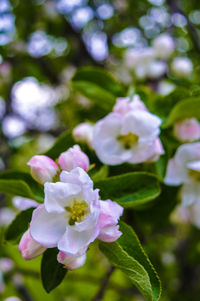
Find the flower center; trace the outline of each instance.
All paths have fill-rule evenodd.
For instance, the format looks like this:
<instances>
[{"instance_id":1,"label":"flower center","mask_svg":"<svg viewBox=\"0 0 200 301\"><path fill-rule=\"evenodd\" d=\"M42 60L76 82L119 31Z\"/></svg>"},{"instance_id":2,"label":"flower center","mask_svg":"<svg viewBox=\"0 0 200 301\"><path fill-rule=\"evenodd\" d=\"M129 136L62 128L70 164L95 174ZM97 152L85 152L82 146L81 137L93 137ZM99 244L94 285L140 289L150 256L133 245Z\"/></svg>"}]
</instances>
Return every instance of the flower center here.
<instances>
[{"instance_id":1,"label":"flower center","mask_svg":"<svg viewBox=\"0 0 200 301\"><path fill-rule=\"evenodd\" d=\"M191 177L197 181L200 181L200 171L198 171L193 169L189 169L189 173Z\"/></svg>"},{"instance_id":2,"label":"flower center","mask_svg":"<svg viewBox=\"0 0 200 301\"><path fill-rule=\"evenodd\" d=\"M70 217L69 224L74 226L75 222L80 222L84 220L85 216L88 212L88 204L84 201L83 201L78 202L75 198L73 201L73 204L70 206L65 207L66 211L70 212Z\"/></svg>"},{"instance_id":3,"label":"flower center","mask_svg":"<svg viewBox=\"0 0 200 301\"><path fill-rule=\"evenodd\" d=\"M134 144L138 142L139 137L136 135L132 133L129 133L125 135L120 135L117 137L118 141L122 144L125 149L130 149Z\"/></svg>"}]
</instances>

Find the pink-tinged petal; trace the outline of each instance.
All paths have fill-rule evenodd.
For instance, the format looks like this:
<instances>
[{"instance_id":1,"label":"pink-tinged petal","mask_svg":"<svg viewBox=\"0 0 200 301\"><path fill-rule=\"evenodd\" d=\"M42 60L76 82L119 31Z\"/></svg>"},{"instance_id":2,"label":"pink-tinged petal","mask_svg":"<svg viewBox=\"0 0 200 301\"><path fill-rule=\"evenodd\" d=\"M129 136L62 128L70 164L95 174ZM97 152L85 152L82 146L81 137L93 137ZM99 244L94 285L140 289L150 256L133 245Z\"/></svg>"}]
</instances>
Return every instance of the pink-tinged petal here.
<instances>
[{"instance_id":1,"label":"pink-tinged petal","mask_svg":"<svg viewBox=\"0 0 200 301\"><path fill-rule=\"evenodd\" d=\"M120 97L122 98L117 98L115 106L113 108L113 112L117 113L123 116L125 114L131 110L130 99L129 97Z\"/></svg>"},{"instance_id":2,"label":"pink-tinged petal","mask_svg":"<svg viewBox=\"0 0 200 301\"><path fill-rule=\"evenodd\" d=\"M148 111L145 105L141 100L139 96L140 95L135 94L132 99L131 102L131 109L134 110L139 110Z\"/></svg>"},{"instance_id":3,"label":"pink-tinged petal","mask_svg":"<svg viewBox=\"0 0 200 301\"><path fill-rule=\"evenodd\" d=\"M160 155L164 154L164 150L161 142L159 138L158 137L155 141L155 142L153 146L154 150L154 154L148 159L148 161L153 162L158 160L160 156Z\"/></svg>"},{"instance_id":4,"label":"pink-tinged petal","mask_svg":"<svg viewBox=\"0 0 200 301\"><path fill-rule=\"evenodd\" d=\"M31 172L32 176L35 180L41 184L43 184L46 182L51 182L58 172L59 171L58 167L54 161L48 157L43 155L39 155L31 158L29 162L26 164L29 165L31 168Z\"/></svg>"},{"instance_id":5,"label":"pink-tinged petal","mask_svg":"<svg viewBox=\"0 0 200 301\"><path fill-rule=\"evenodd\" d=\"M56 247L58 242L65 232L66 226L68 221L66 217L65 213L48 213L46 210L44 205L40 205L37 209L34 210L31 223L30 224L30 233L34 240L43 246L48 248L55 247Z\"/></svg>"},{"instance_id":6,"label":"pink-tinged petal","mask_svg":"<svg viewBox=\"0 0 200 301\"><path fill-rule=\"evenodd\" d=\"M30 233L30 230L27 230L22 237L19 244L19 250L22 255L22 257L26 260L30 260L38 256L43 253L46 249L46 248L37 243L32 237Z\"/></svg>"},{"instance_id":7,"label":"pink-tinged petal","mask_svg":"<svg viewBox=\"0 0 200 301\"><path fill-rule=\"evenodd\" d=\"M58 249L63 252L71 256L79 256L83 255L86 251L90 243L94 241L97 237L99 233L99 229L96 227L97 228L92 228L84 231L78 232L74 226L68 226L66 229L65 233L58 243Z\"/></svg>"},{"instance_id":8,"label":"pink-tinged petal","mask_svg":"<svg viewBox=\"0 0 200 301\"><path fill-rule=\"evenodd\" d=\"M62 252L59 252L57 258L58 262L59 262L65 266L68 270L73 270L79 268L84 265L84 264L86 260L86 253L78 257L70 256Z\"/></svg>"},{"instance_id":9,"label":"pink-tinged petal","mask_svg":"<svg viewBox=\"0 0 200 301\"><path fill-rule=\"evenodd\" d=\"M90 148L92 148L93 134L93 125L89 123L85 122L86 123L82 123L75 127L73 131L73 136L76 142L82 142L87 143Z\"/></svg>"},{"instance_id":10,"label":"pink-tinged petal","mask_svg":"<svg viewBox=\"0 0 200 301\"><path fill-rule=\"evenodd\" d=\"M119 228L118 224L117 226L104 227L103 230L102 228L98 237L99 240L106 242L113 242L117 240L122 234L123 233L118 230Z\"/></svg>"},{"instance_id":11,"label":"pink-tinged petal","mask_svg":"<svg viewBox=\"0 0 200 301\"><path fill-rule=\"evenodd\" d=\"M174 127L174 134L180 141L185 142L191 142L200 139L200 123L194 118L190 118L192 119L187 119L177 122Z\"/></svg>"},{"instance_id":12,"label":"pink-tinged petal","mask_svg":"<svg viewBox=\"0 0 200 301\"><path fill-rule=\"evenodd\" d=\"M116 225L120 217L123 213L123 207L118 204L117 203L110 200L105 200L107 201L100 201L100 214L98 222L99 227L101 228L109 226L113 226Z\"/></svg>"},{"instance_id":13,"label":"pink-tinged petal","mask_svg":"<svg viewBox=\"0 0 200 301\"><path fill-rule=\"evenodd\" d=\"M182 184L184 180L183 181L182 175L179 171L179 170L176 165L174 159L170 159L172 160L169 160L167 168L167 172L164 181L167 185L177 186Z\"/></svg>"},{"instance_id":14,"label":"pink-tinged petal","mask_svg":"<svg viewBox=\"0 0 200 301\"><path fill-rule=\"evenodd\" d=\"M71 201L81 192L81 188L79 185L75 184L67 183L58 182L54 183L45 183L44 188L45 194L45 198L44 202L46 210L49 212L61 213L65 213L65 207L68 206Z\"/></svg>"},{"instance_id":15,"label":"pink-tinged petal","mask_svg":"<svg viewBox=\"0 0 200 301\"><path fill-rule=\"evenodd\" d=\"M81 150L79 146L78 145L74 145L71 149L70 147L66 152L64 152L59 156L58 161L59 164L61 168L67 171L71 171L73 169L77 167L80 167L86 171L88 170L89 166L89 159L87 155L83 152Z\"/></svg>"}]
</instances>

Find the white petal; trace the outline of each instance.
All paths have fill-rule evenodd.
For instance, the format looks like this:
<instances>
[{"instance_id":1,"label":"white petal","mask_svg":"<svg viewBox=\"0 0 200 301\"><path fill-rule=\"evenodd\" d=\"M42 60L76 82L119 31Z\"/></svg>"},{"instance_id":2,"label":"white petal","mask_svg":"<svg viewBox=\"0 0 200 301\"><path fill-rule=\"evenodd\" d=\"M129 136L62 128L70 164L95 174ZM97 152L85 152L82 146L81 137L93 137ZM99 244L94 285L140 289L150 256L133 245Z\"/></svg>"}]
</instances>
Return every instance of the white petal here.
<instances>
[{"instance_id":1,"label":"white petal","mask_svg":"<svg viewBox=\"0 0 200 301\"><path fill-rule=\"evenodd\" d=\"M121 131L121 134L124 135L130 133L130 132L135 134L139 136L139 140L141 138L146 141L151 141L158 137L159 131L160 133L159 127L161 123L161 119L154 115L150 113L143 110L135 110L133 113L133 111L129 113L125 116Z\"/></svg>"},{"instance_id":2,"label":"white petal","mask_svg":"<svg viewBox=\"0 0 200 301\"><path fill-rule=\"evenodd\" d=\"M195 202L199 201L200 199L200 183L194 181L194 182L191 181L190 183L184 184L181 190L181 196L183 204L183 206L189 206Z\"/></svg>"},{"instance_id":3,"label":"white petal","mask_svg":"<svg viewBox=\"0 0 200 301\"><path fill-rule=\"evenodd\" d=\"M69 172L65 171L62 171L60 178L61 182L69 183L83 186L87 186L91 188L93 188L93 183L91 179L88 175L82 168L78 167L75 168Z\"/></svg>"},{"instance_id":4,"label":"white petal","mask_svg":"<svg viewBox=\"0 0 200 301\"><path fill-rule=\"evenodd\" d=\"M66 183L59 182L55 183L48 183L48 182L44 184L45 190L45 202L44 200L46 210L49 212L58 212L56 213L63 212L64 214L65 210L64 207L69 205L69 204L73 199L76 196L81 192L81 188L79 185Z\"/></svg>"},{"instance_id":5,"label":"white petal","mask_svg":"<svg viewBox=\"0 0 200 301\"><path fill-rule=\"evenodd\" d=\"M177 186L182 184L184 180L184 179L182 175L179 171L179 170L176 165L174 159L170 159L168 163L166 176L164 180L164 182L168 185Z\"/></svg>"},{"instance_id":6,"label":"white petal","mask_svg":"<svg viewBox=\"0 0 200 301\"><path fill-rule=\"evenodd\" d=\"M67 223L67 219L66 219L64 214L52 213L48 213L46 210L44 205L40 205L37 209L34 210L31 223L30 226L30 232L34 240L43 246L48 247L55 247L60 238L62 237L65 231Z\"/></svg>"},{"instance_id":7,"label":"white petal","mask_svg":"<svg viewBox=\"0 0 200 301\"><path fill-rule=\"evenodd\" d=\"M58 243L58 249L63 252L69 255L74 256L80 256L84 254L87 249L89 244L95 240L99 233L96 229L92 229L80 232L76 231L73 226L68 226L65 233Z\"/></svg>"}]
</instances>

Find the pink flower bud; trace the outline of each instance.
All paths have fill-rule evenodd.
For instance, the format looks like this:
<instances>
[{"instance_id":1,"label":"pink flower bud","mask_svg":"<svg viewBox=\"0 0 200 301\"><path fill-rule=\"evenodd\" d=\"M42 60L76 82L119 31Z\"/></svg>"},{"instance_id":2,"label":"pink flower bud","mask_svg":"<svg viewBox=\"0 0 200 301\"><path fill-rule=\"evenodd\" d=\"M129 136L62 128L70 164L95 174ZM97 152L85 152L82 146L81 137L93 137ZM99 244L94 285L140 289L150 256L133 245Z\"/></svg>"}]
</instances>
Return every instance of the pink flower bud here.
<instances>
[{"instance_id":1,"label":"pink flower bud","mask_svg":"<svg viewBox=\"0 0 200 301\"><path fill-rule=\"evenodd\" d=\"M123 208L115 202L114 202L110 200L105 200L107 201L100 201L100 213L98 222L98 226L100 229L99 236L98 234L98 239L99 239L106 242L112 242L118 239L122 234L119 230L118 231L119 227L117 224L120 217L123 213Z\"/></svg>"},{"instance_id":2,"label":"pink flower bud","mask_svg":"<svg viewBox=\"0 0 200 301\"><path fill-rule=\"evenodd\" d=\"M78 257L68 255L63 252L59 252L57 258L58 262L64 264L67 269L72 270L76 269L80 267L85 264L86 258L86 253Z\"/></svg>"},{"instance_id":3,"label":"pink flower bud","mask_svg":"<svg viewBox=\"0 0 200 301\"><path fill-rule=\"evenodd\" d=\"M42 155L38 155L31 158L27 165L31 166L31 172L32 176L35 180L41 184L43 184L46 182L52 182L53 178L55 177L59 170L58 166L56 164L53 160L46 156Z\"/></svg>"},{"instance_id":4,"label":"pink flower bud","mask_svg":"<svg viewBox=\"0 0 200 301\"><path fill-rule=\"evenodd\" d=\"M89 166L89 161L88 157L85 153L81 151L81 149L78 145L74 145L71 149L70 147L66 152L61 153L61 154L58 159L58 162L60 166L63 170L70 171L75 168L78 167L80 167L86 171L88 170Z\"/></svg>"},{"instance_id":5,"label":"pink flower bud","mask_svg":"<svg viewBox=\"0 0 200 301\"><path fill-rule=\"evenodd\" d=\"M30 230L27 230L22 237L19 244L19 250L22 255L22 256L25 260L29 260L34 258L38 256L46 250L46 248L37 243L32 237L30 233Z\"/></svg>"},{"instance_id":6,"label":"pink flower bud","mask_svg":"<svg viewBox=\"0 0 200 301\"><path fill-rule=\"evenodd\" d=\"M199 139L200 137L200 123L194 118L190 118L192 119L187 119L177 122L174 127L174 134L180 141L185 142L191 142Z\"/></svg>"},{"instance_id":7,"label":"pink flower bud","mask_svg":"<svg viewBox=\"0 0 200 301\"><path fill-rule=\"evenodd\" d=\"M78 142L82 142L87 143L90 148L92 148L93 134L93 125L87 122L80 124L74 128L73 133L74 139Z\"/></svg>"}]
</instances>

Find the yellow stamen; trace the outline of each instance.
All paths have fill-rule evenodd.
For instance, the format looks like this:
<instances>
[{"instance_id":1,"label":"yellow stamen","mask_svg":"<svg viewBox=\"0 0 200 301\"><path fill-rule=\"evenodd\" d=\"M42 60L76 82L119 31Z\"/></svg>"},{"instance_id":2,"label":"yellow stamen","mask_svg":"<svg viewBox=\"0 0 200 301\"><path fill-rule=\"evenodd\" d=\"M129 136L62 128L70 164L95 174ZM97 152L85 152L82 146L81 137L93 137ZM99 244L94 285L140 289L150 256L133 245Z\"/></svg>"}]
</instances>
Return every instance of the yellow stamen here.
<instances>
[{"instance_id":1,"label":"yellow stamen","mask_svg":"<svg viewBox=\"0 0 200 301\"><path fill-rule=\"evenodd\" d=\"M125 149L130 149L134 144L138 142L139 137L136 135L132 133L129 133L125 135L119 135L117 139L120 141Z\"/></svg>"},{"instance_id":2,"label":"yellow stamen","mask_svg":"<svg viewBox=\"0 0 200 301\"><path fill-rule=\"evenodd\" d=\"M74 225L76 221L77 222L80 222L84 220L85 216L88 212L88 204L84 201L82 201L78 202L75 198L73 201L73 204L70 206L65 207L66 211L70 212L71 213L69 223L70 225Z\"/></svg>"}]
</instances>

